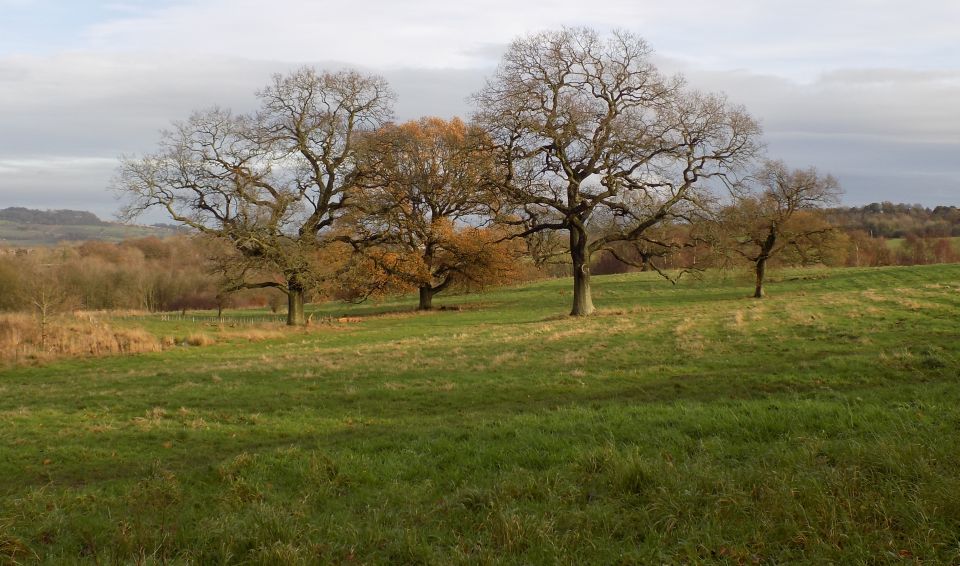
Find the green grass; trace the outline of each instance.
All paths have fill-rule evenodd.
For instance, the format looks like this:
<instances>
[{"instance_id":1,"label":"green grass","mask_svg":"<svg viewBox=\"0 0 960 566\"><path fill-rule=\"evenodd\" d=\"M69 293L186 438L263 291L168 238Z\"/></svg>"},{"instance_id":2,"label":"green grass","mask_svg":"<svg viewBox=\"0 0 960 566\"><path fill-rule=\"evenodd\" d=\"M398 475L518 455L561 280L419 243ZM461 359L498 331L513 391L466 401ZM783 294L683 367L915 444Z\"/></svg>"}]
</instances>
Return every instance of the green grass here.
<instances>
[{"instance_id":1,"label":"green grass","mask_svg":"<svg viewBox=\"0 0 960 566\"><path fill-rule=\"evenodd\" d=\"M71 361L0 372L0 563L318 563L539 564L756 563L960 563L960 265L777 272L764 301L749 300L749 280L715 275L674 287L644 273L594 279L598 315L585 321L567 318L570 281L557 280L467 297L438 297L439 304L460 304L463 310L414 314L411 302L317 307L315 316L360 316L361 323L330 325L258 343L232 342L140 356ZM150 331L172 334L188 330L187 323L149 319Z\"/></svg>"}]
</instances>

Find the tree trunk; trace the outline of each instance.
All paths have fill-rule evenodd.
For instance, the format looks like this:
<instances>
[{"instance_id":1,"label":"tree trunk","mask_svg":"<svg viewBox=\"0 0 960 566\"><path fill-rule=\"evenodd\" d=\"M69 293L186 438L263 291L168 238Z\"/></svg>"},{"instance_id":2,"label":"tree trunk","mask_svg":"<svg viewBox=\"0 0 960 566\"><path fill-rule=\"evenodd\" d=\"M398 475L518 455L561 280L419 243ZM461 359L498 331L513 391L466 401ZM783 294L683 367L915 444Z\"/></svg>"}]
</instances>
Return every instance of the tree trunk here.
<instances>
[{"instance_id":1,"label":"tree trunk","mask_svg":"<svg viewBox=\"0 0 960 566\"><path fill-rule=\"evenodd\" d=\"M47 308L45 305L40 308L40 339L41 351L45 353L46 352L47 332L47 327L48 315Z\"/></svg>"},{"instance_id":2,"label":"tree trunk","mask_svg":"<svg viewBox=\"0 0 960 566\"><path fill-rule=\"evenodd\" d=\"M433 307L432 302L434 291L433 287L429 285L419 286L419 299L418 310L432 310Z\"/></svg>"},{"instance_id":3,"label":"tree trunk","mask_svg":"<svg viewBox=\"0 0 960 566\"><path fill-rule=\"evenodd\" d=\"M763 286L766 258L762 257L756 260L755 272L756 274L756 283L755 292L753 296L755 298L762 298L764 295Z\"/></svg>"},{"instance_id":4,"label":"tree trunk","mask_svg":"<svg viewBox=\"0 0 960 566\"><path fill-rule=\"evenodd\" d=\"M646 272L650 271L650 256L647 254L641 254L641 261L642 259L641 267L641 272Z\"/></svg>"},{"instance_id":5,"label":"tree trunk","mask_svg":"<svg viewBox=\"0 0 960 566\"><path fill-rule=\"evenodd\" d=\"M573 305L570 316L588 316L594 312L590 286L590 268L589 264L590 256L588 249L586 232L582 229L574 226L570 228L570 249L573 267L574 288Z\"/></svg>"},{"instance_id":6,"label":"tree trunk","mask_svg":"<svg viewBox=\"0 0 960 566\"><path fill-rule=\"evenodd\" d=\"M755 269L756 277L756 284L754 298L761 298L764 296L763 285L766 261L771 257L778 237L778 227L777 223L772 223L769 228L768 236L761 246L760 254L757 256Z\"/></svg>"},{"instance_id":7,"label":"tree trunk","mask_svg":"<svg viewBox=\"0 0 960 566\"><path fill-rule=\"evenodd\" d=\"M287 326L301 326L305 325L304 307L304 299L305 291L301 283L295 279L288 280L288 307Z\"/></svg>"}]
</instances>

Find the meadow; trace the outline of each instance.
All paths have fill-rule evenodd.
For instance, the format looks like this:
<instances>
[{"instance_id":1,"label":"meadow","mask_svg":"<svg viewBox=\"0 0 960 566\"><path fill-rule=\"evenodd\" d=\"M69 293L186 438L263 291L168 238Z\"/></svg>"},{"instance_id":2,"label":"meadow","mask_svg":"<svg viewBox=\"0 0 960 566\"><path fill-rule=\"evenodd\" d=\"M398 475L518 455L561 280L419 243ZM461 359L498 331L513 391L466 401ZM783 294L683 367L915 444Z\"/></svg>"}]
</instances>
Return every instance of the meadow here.
<instances>
[{"instance_id":1,"label":"meadow","mask_svg":"<svg viewBox=\"0 0 960 566\"><path fill-rule=\"evenodd\" d=\"M55 361L0 370L0 563L101 564L599 564L960 563L960 264L912 267L786 270L773 273L765 300L748 299L752 288L747 277L717 274L673 286L651 274L630 274L594 278L596 317L569 318L570 280L558 279L466 296L438 296L435 303L457 308L416 314L413 299L358 305L329 304L312 308L316 324L305 330L270 329L255 341L222 325L154 316L116 324L137 324L156 336L207 334L215 345L177 346L155 353Z\"/></svg>"}]
</instances>

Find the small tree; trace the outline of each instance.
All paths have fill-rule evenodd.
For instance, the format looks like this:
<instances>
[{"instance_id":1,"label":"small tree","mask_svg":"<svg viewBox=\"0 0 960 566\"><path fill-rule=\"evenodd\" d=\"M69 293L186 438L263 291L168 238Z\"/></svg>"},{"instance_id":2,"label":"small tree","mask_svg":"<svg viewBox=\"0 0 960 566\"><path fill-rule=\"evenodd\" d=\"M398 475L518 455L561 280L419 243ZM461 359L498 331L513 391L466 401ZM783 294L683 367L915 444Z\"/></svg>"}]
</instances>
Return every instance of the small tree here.
<instances>
[{"instance_id":1,"label":"small tree","mask_svg":"<svg viewBox=\"0 0 960 566\"><path fill-rule=\"evenodd\" d=\"M285 76L276 75L268 86L258 93L261 103L258 113L240 116L219 108L197 113L163 135L158 151L143 158L123 160L116 187L130 202L125 215L131 218L150 208L159 208L178 222L228 244L230 253L221 257L220 271L229 281L224 292L248 288L277 288L288 296L288 325L304 325L304 295L329 270L321 253L324 237L344 214L356 171L356 140L361 131L376 129L389 119L392 94L382 78L349 71L330 73L304 68Z\"/></svg>"},{"instance_id":2,"label":"small tree","mask_svg":"<svg viewBox=\"0 0 960 566\"><path fill-rule=\"evenodd\" d=\"M346 239L369 261L389 277L369 277L368 282L413 287L419 290L419 310L431 310L434 296L455 284L480 284L497 279L512 263L504 259L509 248L490 231L481 228L490 221L487 214L492 196L484 190L484 179L489 178L492 162L484 147L482 131L457 119L424 118L417 121L383 127L365 141L361 162L361 188L355 201L356 215Z\"/></svg>"},{"instance_id":3,"label":"small tree","mask_svg":"<svg viewBox=\"0 0 960 566\"><path fill-rule=\"evenodd\" d=\"M832 244L835 229L824 217L819 209L837 202L840 194L839 185L834 177L820 175L815 168L789 170L782 161L766 161L754 179L755 189L735 194L734 202L721 215L728 241L725 247L751 263L755 274L755 298L762 298L767 263L773 258L786 253L796 254L795 261L805 264L820 261Z\"/></svg>"},{"instance_id":4,"label":"small tree","mask_svg":"<svg viewBox=\"0 0 960 566\"><path fill-rule=\"evenodd\" d=\"M621 30L604 39L590 29L576 28L535 34L512 42L494 76L476 97L478 121L486 128L494 143L505 175L498 181L512 222L522 226L522 236L552 229L568 233L567 249L572 263L574 283L572 315L583 316L593 313L589 268L592 254L619 241L634 241L660 222L683 217L696 207L710 180L722 181L753 155L759 126L743 109L729 105L722 96L687 91L681 78L666 78L654 67L649 46L640 38ZM620 219L617 230L598 235L591 232L591 216L604 210Z\"/></svg>"},{"instance_id":5,"label":"small tree","mask_svg":"<svg viewBox=\"0 0 960 566\"><path fill-rule=\"evenodd\" d=\"M24 301L36 315L40 338L40 351L46 351L51 321L52 317L67 305L69 296L60 279L56 266L43 264L38 261L23 263L21 275L23 281L20 287Z\"/></svg>"}]
</instances>

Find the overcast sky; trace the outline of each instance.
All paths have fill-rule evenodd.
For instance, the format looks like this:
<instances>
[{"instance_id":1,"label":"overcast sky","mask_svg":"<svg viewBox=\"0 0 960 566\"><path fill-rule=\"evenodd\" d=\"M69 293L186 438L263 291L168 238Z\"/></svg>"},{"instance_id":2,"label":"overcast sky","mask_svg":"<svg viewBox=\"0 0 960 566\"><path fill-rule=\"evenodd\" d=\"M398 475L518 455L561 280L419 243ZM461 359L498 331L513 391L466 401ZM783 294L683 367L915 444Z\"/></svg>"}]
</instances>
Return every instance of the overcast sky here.
<instances>
[{"instance_id":1,"label":"overcast sky","mask_svg":"<svg viewBox=\"0 0 960 566\"><path fill-rule=\"evenodd\" d=\"M161 129L194 110L216 104L244 112L255 105L254 93L274 74L305 64L332 69L350 66L385 75L397 93L396 118L403 120L425 115L470 116L468 97L494 69L508 42L518 35L562 26L587 25L602 31L618 26L643 36L653 45L662 70L682 73L699 89L725 91L732 101L744 104L763 124L769 155L795 166L813 165L840 178L848 205L882 201L960 205L960 0L690 0L672 3L662 0L456 1L138 0L0 0L0 206L87 209L109 218L118 205L107 188L119 155L151 151Z\"/></svg>"}]
</instances>

